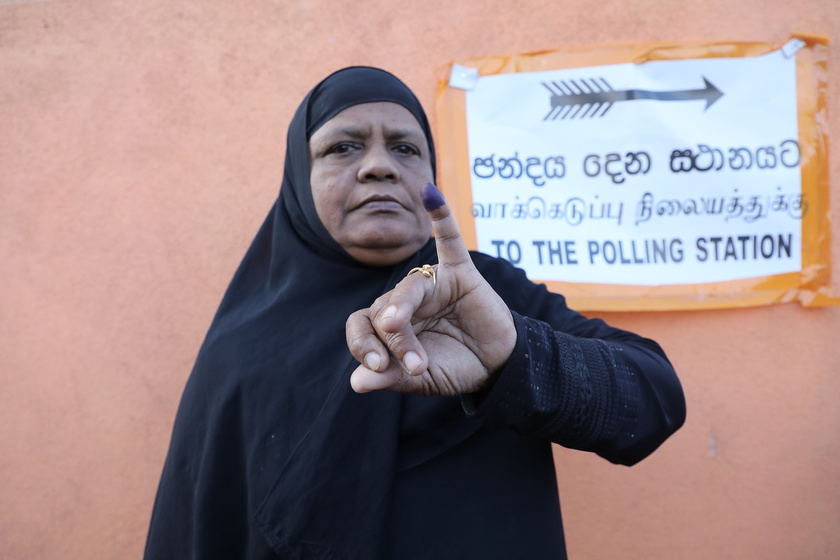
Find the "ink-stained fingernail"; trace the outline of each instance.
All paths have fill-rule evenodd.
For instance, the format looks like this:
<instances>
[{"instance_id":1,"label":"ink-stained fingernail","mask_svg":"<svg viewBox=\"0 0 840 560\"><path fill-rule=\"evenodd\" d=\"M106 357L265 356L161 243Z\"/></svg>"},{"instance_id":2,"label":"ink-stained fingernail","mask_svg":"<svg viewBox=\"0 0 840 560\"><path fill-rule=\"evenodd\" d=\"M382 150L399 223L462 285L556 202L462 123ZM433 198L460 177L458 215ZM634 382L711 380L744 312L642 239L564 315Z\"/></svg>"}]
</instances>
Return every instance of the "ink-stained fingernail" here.
<instances>
[{"instance_id":1,"label":"ink-stained fingernail","mask_svg":"<svg viewBox=\"0 0 840 560\"><path fill-rule=\"evenodd\" d=\"M405 354L404 359L404 364L407 370L410 374L414 373L415 369L419 367L422 361L418 354L412 351L410 351Z\"/></svg>"},{"instance_id":2,"label":"ink-stained fingernail","mask_svg":"<svg viewBox=\"0 0 840 560\"><path fill-rule=\"evenodd\" d=\"M374 352L370 352L365 355L364 360L365 366L369 369L373 371L378 371L381 364L381 360L379 355Z\"/></svg>"},{"instance_id":3,"label":"ink-stained fingernail","mask_svg":"<svg viewBox=\"0 0 840 560\"><path fill-rule=\"evenodd\" d=\"M433 211L444 205L446 201L440 190L432 183L426 183L421 190L421 198L423 205L427 212Z\"/></svg>"}]
</instances>

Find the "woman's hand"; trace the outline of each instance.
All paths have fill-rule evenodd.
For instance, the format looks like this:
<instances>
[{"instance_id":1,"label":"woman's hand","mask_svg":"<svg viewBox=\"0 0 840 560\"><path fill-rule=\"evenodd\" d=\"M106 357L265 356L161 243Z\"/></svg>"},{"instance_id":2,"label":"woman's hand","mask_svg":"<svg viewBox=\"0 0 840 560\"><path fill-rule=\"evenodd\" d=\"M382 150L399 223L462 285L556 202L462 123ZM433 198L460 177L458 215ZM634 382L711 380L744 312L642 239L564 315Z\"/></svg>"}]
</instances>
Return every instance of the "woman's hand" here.
<instances>
[{"instance_id":1,"label":"woman's hand","mask_svg":"<svg viewBox=\"0 0 840 560\"><path fill-rule=\"evenodd\" d=\"M439 261L434 278L418 273L410 274L389 292L378 298L370 308L355 312L347 319L346 330L348 346L353 356L362 363L351 375L351 385L356 392L385 390L426 395L454 395L478 391L506 363L515 345L516 332L509 308L476 270L446 201L438 189L429 182L421 192L423 203L432 220Z\"/></svg>"}]
</instances>

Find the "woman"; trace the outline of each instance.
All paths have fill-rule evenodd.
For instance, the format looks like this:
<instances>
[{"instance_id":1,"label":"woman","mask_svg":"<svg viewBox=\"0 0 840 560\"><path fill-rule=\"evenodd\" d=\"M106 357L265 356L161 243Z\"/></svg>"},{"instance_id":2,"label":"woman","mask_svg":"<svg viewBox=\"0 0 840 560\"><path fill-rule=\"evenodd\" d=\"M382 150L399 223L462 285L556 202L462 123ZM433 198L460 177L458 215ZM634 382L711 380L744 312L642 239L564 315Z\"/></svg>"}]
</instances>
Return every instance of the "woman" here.
<instances>
[{"instance_id":1,"label":"woman","mask_svg":"<svg viewBox=\"0 0 840 560\"><path fill-rule=\"evenodd\" d=\"M681 385L657 344L570 311L561 297L529 282L521 271L500 260L465 250L445 200L433 184L435 157L430 127L418 100L402 82L385 71L355 66L332 74L310 92L297 111L289 128L283 184L277 201L237 271L215 317L183 394L151 522L145 558L340 558L345 559L486 558L564 559L565 553L550 442L594 452L611 461L630 465L647 456L683 423L685 411Z\"/></svg>"}]
</instances>

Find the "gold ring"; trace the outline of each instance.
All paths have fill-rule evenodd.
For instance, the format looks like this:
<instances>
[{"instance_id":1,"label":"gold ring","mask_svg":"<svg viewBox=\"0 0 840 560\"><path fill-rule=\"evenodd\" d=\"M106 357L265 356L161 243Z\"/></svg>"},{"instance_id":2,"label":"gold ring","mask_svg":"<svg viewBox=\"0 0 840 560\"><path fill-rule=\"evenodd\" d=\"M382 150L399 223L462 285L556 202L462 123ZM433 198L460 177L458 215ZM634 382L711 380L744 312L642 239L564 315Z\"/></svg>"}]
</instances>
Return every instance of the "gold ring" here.
<instances>
[{"instance_id":1,"label":"gold ring","mask_svg":"<svg viewBox=\"0 0 840 560\"><path fill-rule=\"evenodd\" d=\"M408 276L414 273L419 273L428 278L432 278L434 284L436 287L436 272L433 266L427 264L420 267L416 267L412 269L408 272Z\"/></svg>"}]
</instances>

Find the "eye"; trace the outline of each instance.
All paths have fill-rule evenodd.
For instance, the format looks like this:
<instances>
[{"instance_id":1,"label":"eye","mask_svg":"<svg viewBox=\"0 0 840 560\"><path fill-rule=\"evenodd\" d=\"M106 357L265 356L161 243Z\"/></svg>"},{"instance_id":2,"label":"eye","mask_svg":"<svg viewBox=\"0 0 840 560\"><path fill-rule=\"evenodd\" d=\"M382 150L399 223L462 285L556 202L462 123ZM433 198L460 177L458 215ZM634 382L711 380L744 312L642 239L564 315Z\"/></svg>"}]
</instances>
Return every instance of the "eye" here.
<instances>
[{"instance_id":1,"label":"eye","mask_svg":"<svg viewBox=\"0 0 840 560\"><path fill-rule=\"evenodd\" d=\"M414 145L406 143L402 143L394 146L392 149L396 152L402 155L406 155L419 156L420 152Z\"/></svg>"},{"instance_id":2,"label":"eye","mask_svg":"<svg viewBox=\"0 0 840 560\"><path fill-rule=\"evenodd\" d=\"M326 150L325 154L345 154L357 149L357 145L353 143L347 142L340 142L331 146Z\"/></svg>"}]
</instances>

